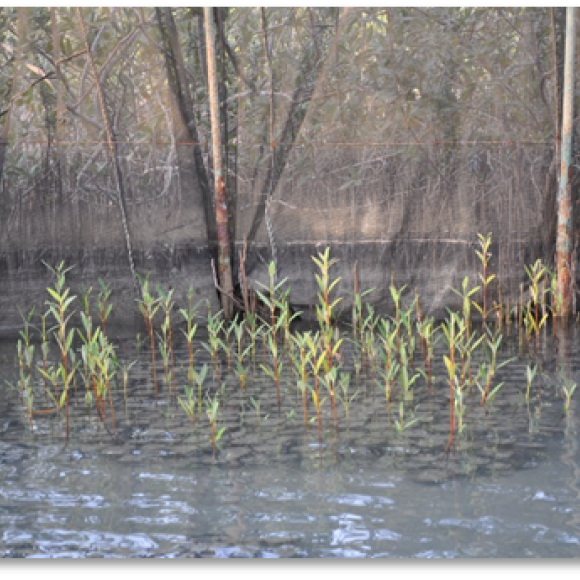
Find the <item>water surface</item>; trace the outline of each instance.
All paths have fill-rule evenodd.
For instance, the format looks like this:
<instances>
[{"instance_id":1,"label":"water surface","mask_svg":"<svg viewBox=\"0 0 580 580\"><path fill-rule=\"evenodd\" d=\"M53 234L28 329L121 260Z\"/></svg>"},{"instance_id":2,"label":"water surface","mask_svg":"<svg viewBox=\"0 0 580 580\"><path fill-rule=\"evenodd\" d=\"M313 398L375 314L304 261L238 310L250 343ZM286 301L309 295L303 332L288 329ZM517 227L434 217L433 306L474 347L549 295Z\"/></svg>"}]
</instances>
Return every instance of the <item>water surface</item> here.
<instances>
[{"instance_id":1,"label":"water surface","mask_svg":"<svg viewBox=\"0 0 580 580\"><path fill-rule=\"evenodd\" d=\"M301 399L290 377L283 384L281 413L277 411L275 386L267 379L250 376L244 392L223 360L221 381L209 381L204 388L222 400L220 424L227 428L213 457L206 414L198 415L193 426L172 396L172 384L165 385L161 365L157 403L152 386L148 350L137 352L126 336L119 342L119 358L140 361L131 371L125 400L121 380L115 385L116 439L108 416L108 425L84 408L81 384L71 412L71 436L65 443L63 416L36 416L31 427L17 390L0 389L0 554L5 557L434 557L576 557L580 552L580 453L578 449L579 406L575 400L566 416L557 376L564 371L570 379L579 381L578 332L575 328L555 342L548 331L541 340L538 359L547 377L536 382L528 404L525 400L525 368L534 358L532 348L520 353L517 338L507 340L501 356L518 358L497 376L505 383L492 406L481 407L476 389L469 398L466 427L449 454L445 452L449 428L449 400L441 361L434 362L435 385L430 394L422 378L417 384L413 400L405 405L405 421L417 420L400 433L393 422L400 416L396 402L388 409L380 385L360 377L348 420L340 404L338 431L326 401L321 440L314 422L304 429ZM0 345L0 360L5 376L15 377L15 341L6 339ZM187 355L182 344L178 354L179 393L182 397ZM261 401L259 414L250 400Z\"/></svg>"}]
</instances>

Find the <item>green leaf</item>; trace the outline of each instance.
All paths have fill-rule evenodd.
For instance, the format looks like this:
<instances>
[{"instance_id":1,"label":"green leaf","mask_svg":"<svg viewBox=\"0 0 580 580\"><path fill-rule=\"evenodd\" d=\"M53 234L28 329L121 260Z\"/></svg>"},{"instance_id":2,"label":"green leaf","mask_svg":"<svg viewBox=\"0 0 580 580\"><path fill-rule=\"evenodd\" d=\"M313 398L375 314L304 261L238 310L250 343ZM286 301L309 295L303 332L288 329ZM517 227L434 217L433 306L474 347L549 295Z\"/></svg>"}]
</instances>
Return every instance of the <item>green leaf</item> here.
<instances>
[{"instance_id":1,"label":"green leaf","mask_svg":"<svg viewBox=\"0 0 580 580\"><path fill-rule=\"evenodd\" d=\"M321 291L323 291L325 290L325 286L324 282L318 274L315 274L315 278L319 287Z\"/></svg>"},{"instance_id":2,"label":"green leaf","mask_svg":"<svg viewBox=\"0 0 580 580\"><path fill-rule=\"evenodd\" d=\"M501 382L489 393L489 397L488 398L492 401L494 400L495 396L497 393L502 387L504 383L502 382Z\"/></svg>"},{"instance_id":3,"label":"green leaf","mask_svg":"<svg viewBox=\"0 0 580 580\"><path fill-rule=\"evenodd\" d=\"M275 379L275 376L273 371L264 365L263 364L259 364L262 369L270 378Z\"/></svg>"},{"instance_id":4,"label":"green leaf","mask_svg":"<svg viewBox=\"0 0 580 580\"><path fill-rule=\"evenodd\" d=\"M257 289L255 289L256 294L257 294L262 301L267 305L270 306L270 302L269 298L265 298L267 297L261 292Z\"/></svg>"},{"instance_id":5,"label":"green leaf","mask_svg":"<svg viewBox=\"0 0 580 580\"><path fill-rule=\"evenodd\" d=\"M52 297L59 303L61 302L61 297L56 291L51 288L47 288L47 290Z\"/></svg>"},{"instance_id":6,"label":"green leaf","mask_svg":"<svg viewBox=\"0 0 580 580\"><path fill-rule=\"evenodd\" d=\"M497 368L498 370L504 366L518 359L516 358L518 357L514 357L512 358L507 360L497 365Z\"/></svg>"},{"instance_id":7,"label":"green leaf","mask_svg":"<svg viewBox=\"0 0 580 580\"><path fill-rule=\"evenodd\" d=\"M179 397L178 396L178 400L181 406L187 415L190 417L193 415L192 409L190 409L190 406L186 403Z\"/></svg>"},{"instance_id":8,"label":"green leaf","mask_svg":"<svg viewBox=\"0 0 580 580\"><path fill-rule=\"evenodd\" d=\"M340 282L341 278L338 278L332 282L329 286L328 290L329 292Z\"/></svg>"},{"instance_id":9,"label":"green leaf","mask_svg":"<svg viewBox=\"0 0 580 580\"><path fill-rule=\"evenodd\" d=\"M66 340L66 352L68 352L70 350L72 342L74 338L75 328L71 329Z\"/></svg>"},{"instance_id":10,"label":"green leaf","mask_svg":"<svg viewBox=\"0 0 580 580\"><path fill-rule=\"evenodd\" d=\"M65 300L63 304L63 310L66 310L71 303L76 299L76 296L71 296Z\"/></svg>"}]
</instances>

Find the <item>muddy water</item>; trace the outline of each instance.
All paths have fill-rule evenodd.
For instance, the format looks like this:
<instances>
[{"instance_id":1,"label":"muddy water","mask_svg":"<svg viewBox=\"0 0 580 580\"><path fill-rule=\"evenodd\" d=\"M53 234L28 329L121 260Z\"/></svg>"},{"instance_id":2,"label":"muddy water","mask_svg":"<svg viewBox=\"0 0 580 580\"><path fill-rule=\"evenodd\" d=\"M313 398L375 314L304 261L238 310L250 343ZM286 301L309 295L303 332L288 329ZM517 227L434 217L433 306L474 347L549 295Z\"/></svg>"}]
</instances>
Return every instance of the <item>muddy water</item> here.
<instances>
[{"instance_id":1,"label":"muddy water","mask_svg":"<svg viewBox=\"0 0 580 580\"><path fill-rule=\"evenodd\" d=\"M560 374L580 383L579 333L576 327L555 342L548 330L537 348L519 349L517 338L505 339L501 357L517 359L499 371L496 383L504 382L492 405L480 407L477 387L466 398L465 428L448 454L445 450L449 431L449 399L441 350L434 359L432 393L422 377L415 382L413 396L403 407L403 418L397 401L388 407L379 381L354 370L345 356L345 368L352 373L351 394L358 391L347 415L339 402L337 429L328 400L323 405L321 438L315 421L304 427L302 403L287 360L282 383L282 406L278 413L275 385L262 374L249 374L245 391L223 358L220 381L210 378L204 386L204 393L220 399L219 426L226 428L213 456L205 408L192 424L172 395L173 385L164 381L162 363L158 368L159 394L155 397L148 349L136 350L134 333L118 337L118 352L121 362L138 361L129 373L125 397L122 378L114 384L115 438L110 410L104 422L84 405L81 380L71 408L71 434L67 444L64 437L64 417L55 414L37 415L31 427L19 393L4 386L0 391L0 554L5 557L571 557L580 555L580 406L576 392L569 413L564 415ZM0 363L4 377L15 380L16 356L15 339L4 339L0 345ZM525 368L529 363L540 365L544 376L534 382L529 401L525 401ZM177 360L177 384L181 398L186 380L187 351L179 344ZM34 408L49 406L39 378ZM308 420L316 417L309 401Z\"/></svg>"}]
</instances>

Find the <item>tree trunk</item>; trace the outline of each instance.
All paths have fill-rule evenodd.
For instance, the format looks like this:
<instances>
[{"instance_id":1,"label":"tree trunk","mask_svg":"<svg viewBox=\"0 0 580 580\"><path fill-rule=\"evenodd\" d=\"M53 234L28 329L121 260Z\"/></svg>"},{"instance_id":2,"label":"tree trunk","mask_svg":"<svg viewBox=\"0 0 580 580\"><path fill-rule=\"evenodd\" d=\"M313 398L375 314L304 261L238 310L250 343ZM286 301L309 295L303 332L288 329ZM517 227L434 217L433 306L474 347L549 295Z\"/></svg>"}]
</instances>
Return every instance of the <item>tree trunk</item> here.
<instances>
[{"instance_id":1,"label":"tree trunk","mask_svg":"<svg viewBox=\"0 0 580 580\"><path fill-rule=\"evenodd\" d=\"M155 8L158 26L164 48L166 69L170 88L179 110L182 121L187 130L188 138L192 143L193 161L196 176L203 200L208 242L211 246L216 241L216 234L210 195L209 180L203 158L197 126L194 114L193 101L188 85L183 57L180 47L177 28L170 8Z\"/></svg>"},{"instance_id":2,"label":"tree trunk","mask_svg":"<svg viewBox=\"0 0 580 580\"><path fill-rule=\"evenodd\" d=\"M233 314L233 303L230 298L233 294L233 285L230 252L230 240L228 226L228 212L223 171L220 117L215 47L215 38L212 8L204 8L205 29L208 70L208 81L212 142L212 149L214 170L215 198L217 232L219 281L221 288L221 301L225 319L230 320Z\"/></svg>"},{"instance_id":3,"label":"tree trunk","mask_svg":"<svg viewBox=\"0 0 580 580\"><path fill-rule=\"evenodd\" d=\"M571 176L574 78L575 45L576 25L576 8L567 8L566 41L562 120L561 165L560 181L558 194L557 265L558 289L561 300L560 316L565 319L571 314L572 304L572 283L571 274L572 244L572 221Z\"/></svg>"},{"instance_id":4,"label":"tree trunk","mask_svg":"<svg viewBox=\"0 0 580 580\"><path fill-rule=\"evenodd\" d=\"M117 189L119 206L129 265L134 286L137 296L142 297L141 287L137 279L133 257L131 236L129 228L124 187L123 178L120 167L116 145L111 130L110 121L106 107L105 97L93 57L87 35L82 14L81 8L76 9L87 55L95 80L98 98L101 110L111 157L114 167L114 173Z\"/></svg>"}]
</instances>

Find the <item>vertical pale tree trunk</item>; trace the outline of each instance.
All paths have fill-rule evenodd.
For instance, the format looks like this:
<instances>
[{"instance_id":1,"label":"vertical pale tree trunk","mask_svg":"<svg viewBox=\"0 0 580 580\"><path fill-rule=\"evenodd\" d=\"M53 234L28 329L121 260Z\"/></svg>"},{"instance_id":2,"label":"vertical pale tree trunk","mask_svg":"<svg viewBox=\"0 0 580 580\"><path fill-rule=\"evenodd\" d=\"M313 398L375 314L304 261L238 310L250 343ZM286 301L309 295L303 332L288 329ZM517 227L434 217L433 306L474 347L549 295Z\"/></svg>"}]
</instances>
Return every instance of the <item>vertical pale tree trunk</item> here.
<instances>
[{"instance_id":1,"label":"vertical pale tree trunk","mask_svg":"<svg viewBox=\"0 0 580 580\"><path fill-rule=\"evenodd\" d=\"M212 8L204 8L204 14L207 60L212 142L212 150L214 170L215 201L217 232L218 260L218 267L222 306L225 320L231 319L233 312L233 304L230 298L233 294L233 285L230 254L230 238L228 228L228 211L223 170L218 89L215 49L215 38Z\"/></svg>"},{"instance_id":2,"label":"vertical pale tree trunk","mask_svg":"<svg viewBox=\"0 0 580 580\"><path fill-rule=\"evenodd\" d=\"M137 277L134 263L131 238L128 221L125 193L120 165L118 159L116 144L113 138L110 120L107 112L105 98L99 76L99 72L96 67L89 42L84 22L82 15L81 8L77 8L76 11L85 46L87 57L95 79L95 83L97 90L98 101L101 109L110 154L114 168L114 173L118 195L119 206L129 265L136 295L142 298L142 289Z\"/></svg>"},{"instance_id":3,"label":"vertical pale tree trunk","mask_svg":"<svg viewBox=\"0 0 580 580\"><path fill-rule=\"evenodd\" d=\"M558 195L557 243L557 269L558 289L561 300L559 315L565 319L571 314L572 306L572 286L573 282L571 277L572 239L571 167L573 116L574 72L575 51L576 20L576 8L567 8L565 61L562 117L561 162L560 181Z\"/></svg>"},{"instance_id":4,"label":"vertical pale tree trunk","mask_svg":"<svg viewBox=\"0 0 580 580\"><path fill-rule=\"evenodd\" d=\"M261 20L263 35L264 52L268 68L269 86L269 93L270 115L269 119L270 141L271 169L271 175L274 175L275 167L275 149L276 145L275 134L275 100L274 96L275 92L273 69L272 65L270 41L268 37L268 26L265 8L261 8ZM271 207L274 181L270 179L270 187L267 193L265 205L265 223L271 250L272 261L275 263L275 279L277 280L278 267L277 258L277 254L271 216Z\"/></svg>"}]
</instances>

